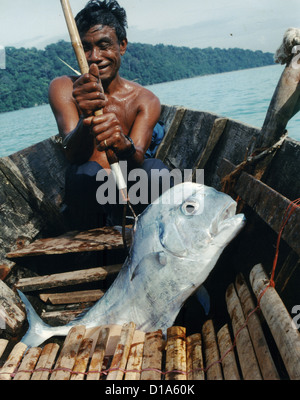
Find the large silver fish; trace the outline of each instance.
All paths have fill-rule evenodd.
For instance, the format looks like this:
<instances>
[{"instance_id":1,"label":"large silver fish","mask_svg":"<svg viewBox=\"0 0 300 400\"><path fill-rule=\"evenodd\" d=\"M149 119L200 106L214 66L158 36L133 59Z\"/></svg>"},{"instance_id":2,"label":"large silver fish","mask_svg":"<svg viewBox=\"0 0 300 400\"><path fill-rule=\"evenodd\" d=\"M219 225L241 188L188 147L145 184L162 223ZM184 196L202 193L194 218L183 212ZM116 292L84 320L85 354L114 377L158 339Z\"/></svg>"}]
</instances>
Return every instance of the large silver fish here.
<instances>
[{"instance_id":1,"label":"large silver fish","mask_svg":"<svg viewBox=\"0 0 300 400\"><path fill-rule=\"evenodd\" d=\"M231 197L212 188L191 182L186 182L172 188L151 204L147 208L137 219L133 240L129 255L116 279L104 296L82 317L64 326L50 327L42 321L24 295L19 293L26 307L29 328L22 341L30 347L36 347L52 336L65 336L73 325L80 325L91 327L109 324L122 324L133 321L138 329L144 331L167 330L173 323L186 299L202 285L215 265L224 248L238 233L244 225L245 219L243 214L236 215L236 203Z\"/></svg>"}]
</instances>

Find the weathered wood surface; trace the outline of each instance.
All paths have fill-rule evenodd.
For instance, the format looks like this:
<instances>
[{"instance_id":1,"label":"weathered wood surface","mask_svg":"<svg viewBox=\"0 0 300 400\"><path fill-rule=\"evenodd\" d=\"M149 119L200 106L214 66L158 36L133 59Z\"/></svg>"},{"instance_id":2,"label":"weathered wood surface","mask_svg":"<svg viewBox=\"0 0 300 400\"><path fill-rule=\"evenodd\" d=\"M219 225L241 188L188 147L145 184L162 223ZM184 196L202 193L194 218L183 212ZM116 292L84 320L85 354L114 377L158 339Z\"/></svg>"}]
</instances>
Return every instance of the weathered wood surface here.
<instances>
[{"instance_id":1,"label":"weathered wood surface","mask_svg":"<svg viewBox=\"0 0 300 400\"><path fill-rule=\"evenodd\" d=\"M294 325L291 317L275 289L272 287L268 287L269 283L269 280L261 264L257 264L251 271L250 278L251 285L256 296L260 301L260 307L271 331L288 373L291 380L300 380L300 333Z\"/></svg>"},{"instance_id":2,"label":"weathered wood surface","mask_svg":"<svg viewBox=\"0 0 300 400\"><path fill-rule=\"evenodd\" d=\"M225 381L226 380L240 380L240 377L235 356L234 348L232 343L230 334L228 324L226 324L218 331L217 335L218 345L220 354L220 358L222 361L222 368Z\"/></svg>"},{"instance_id":3,"label":"weathered wood surface","mask_svg":"<svg viewBox=\"0 0 300 400\"><path fill-rule=\"evenodd\" d=\"M124 325L122 329L119 341L117 345L111 365L110 370L107 376L107 380L122 380L126 366L128 357L132 343L135 330L135 323L130 323Z\"/></svg>"},{"instance_id":4,"label":"weathered wood surface","mask_svg":"<svg viewBox=\"0 0 300 400\"><path fill-rule=\"evenodd\" d=\"M190 380L205 380L204 365L202 349L202 339L200 333L196 333L187 337L187 374L188 372L187 379Z\"/></svg>"},{"instance_id":5,"label":"weathered wood surface","mask_svg":"<svg viewBox=\"0 0 300 400\"><path fill-rule=\"evenodd\" d=\"M27 346L21 342L17 344L16 344L10 354L8 358L4 364L2 368L0 368L0 381L3 380L10 380L12 379L12 375L16 370L24 355L27 349Z\"/></svg>"},{"instance_id":6,"label":"weathered wood surface","mask_svg":"<svg viewBox=\"0 0 300 400\"><path fill-rule=\"evenodd\" d=\"M162 330L157 330L159 331L146 333L145 338L141 377L142 380L161 380L162 363L163 353L164 348L162 336Z\"/></svg>"},{"instance_id":7,"label":"weathered wood surface","mask_svg":"<svg viewBox=\"0 0 300 400\"><path fill-rule=\"evenodd\" d=\"M89 373L87 376L87 380L99 380L101 377L102 368L108 340L110 331L109 328L101 328L98 339L97 338L96 344L91 360L89 368Z\"/></svg>"},{"instance_id":8,"label":"weathered wood surface","mask_svg":"<svg viewBox=\"0 0 300 400\"><path fill-rule=\"evenodd\" d=\"M284 217L289 206L290 206L291 200L286 198L276 191L247 173L242 172L235 185L234 186L234 191L277 233L279 233ZM282 237L295 252L300 256L300 232L299 228L300 224L300 209L298 206L291 216L283 232ZM223 160L223 164L220 168L220 175L223 176L234 170L235 166L231 164L228 160Z\"/></svg>"},{"instance_id":9,"label":"weathered wood surface","mask_svg":"<svg viewBox=\"0 0 300 400\"><path fill-rule=\"evenodd\" d=\"M26 317L25 313L22 309L19 299L15 294L4 282L0 280L0 330L4 329L11 334L15 334L19 331L22 326L24 322Z\"/></svg>"},{"instance_id":10,"label":"weathered wood surface","mask_svg":"<svg viewBox=\"0 0 300 400\"><path fill-rule=\"evenodd\" d=\"M46 303L48 302L54 305L69 304L80 303L91 302L95 302L104 296L104 291L100 290L90 290L73 292L55 293L43 293L39 295L40 299Z\"/></svg>"},{"instance_id":11,"label":"weathered wood surface","mask_svg":"<svg viewBox=\"0 0 300 400\"><path fill-rule=\"evenodd\" d=\"M229 315L231 319L232 323L233 332L236 338L236 346L243 377L246 380L261 380L262 378L260 370L253 347L247 326L244 327L245 321L241 305L233 284L231 284L227 289L225 297L226 297L226 302Z\"/></svg>"},{"instance_id":12,"label":"weathered wood surface","mask_svg":"<svg viewBox=\"0 0 300 400\"><path fill-rule=\"evenodd\" d=\"M207 320L204 324L202 328L202 335L204 347L205 364L207 380L223 380L222 369L220 363L219 364L220 357L214 326L212 320Z\"/></svg>"},{"instance_id":13,"label":"weathered wood surface","mask_svg":"<svg viewBox=\"0 0 300 400\"><path fill-rule=\"evenodd\" d=\"M31 380L48 380L48 379L50 375L50 371L54 365L56 357L58 353L59 349L59 344L50 343L44 347L41 354L39 359L36 365L35 370L32 375Z\"/></svg>"},{"instance_id":14,"label":"weathered wood surface","mask_svg":"<svg viewBox=\"0 0 300 400\"><path fill-rule=\"evenodd\" d=\"M165 376L165 380L186 380L187 378L186 371L187 373L186 347L186 329L183 327L175 326L168 328L167 332L166 355L166 370L167 372Z\"/></svg>"},{"instance_id":15,"label":"weathered wood surface","mask_svg":"<svg viewBox=\"0 0 300 400\"><path fill-rule=\"evenodd\" d=\"M260 368L262 375L265 380L278 380L279 376L272 356L266 339L257 313L252 313L249 319L247 324L255 352ZM238 294L243 311L245 320L255 308L255 305L250 292L246 283L245 279L242 274L238 274L236 278L235 285Z\"/></svg>"},{"instance_id":16,"label":"weathered wood surface","mask_svg":"<svg viewBox=\"0 0 300 400\"><path fill-rule=\"evenodd\" d=\"M108 227L104 227L82 232L75 231L73 232L69 232L54 238L40 239L16 251L11 252L6 255L7 258L15 258L27 256L49 255L85 252L122 249L123 247L123 243L122 234L114 228Z\"/></svg>"},{"instance_id":17,"label":"weathered wood surface","mask_svg":"<svg viewBox=\"0 0 300 400\"><path fill-rule=\"evenodd\" d=\"M30 348L26 353L26 354L19 367L18 371L14 377L13 380L30 380L33 371L36 365L41 354L42 350L41 348Z\"/></svg>"},{"instance_id":18,"label":"weathered wood surface","mask_svg":"<svg viewBox=\"0 0 300 400\"><path fill-rule=\"evenodd\" d=\"M110 266L105 266L97 268L75 271L63 273L30 278L26 278L20 279L16 285L18 289L24 292L47 289L59 287L62 287L92 282L106 279L107 275L117 274L123 266L120 264Z\"/></svg>"}]
</instances>

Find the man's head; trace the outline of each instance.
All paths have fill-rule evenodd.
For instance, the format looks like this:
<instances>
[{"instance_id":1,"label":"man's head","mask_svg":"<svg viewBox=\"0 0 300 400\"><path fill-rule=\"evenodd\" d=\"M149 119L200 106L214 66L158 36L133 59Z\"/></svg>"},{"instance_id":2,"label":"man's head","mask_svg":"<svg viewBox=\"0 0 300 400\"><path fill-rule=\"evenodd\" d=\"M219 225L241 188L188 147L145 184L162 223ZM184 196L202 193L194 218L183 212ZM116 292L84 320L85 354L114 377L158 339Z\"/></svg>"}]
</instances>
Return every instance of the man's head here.
<instances>
[{"instance_id":1,"label":"man's head","mask_svg":"<svg viewBox=\"0 0 300 400\"><path fill-rule=\"evenodd\" d=\"M124 9L120 7L120 6L116 0L90 0L82 11L79 12L75 19L81 37L93 26L98 25L108 26L114 29L116 33L119 43L127 37L126 33L127 21L126 13Z\"/></svg>"}]
</instances>

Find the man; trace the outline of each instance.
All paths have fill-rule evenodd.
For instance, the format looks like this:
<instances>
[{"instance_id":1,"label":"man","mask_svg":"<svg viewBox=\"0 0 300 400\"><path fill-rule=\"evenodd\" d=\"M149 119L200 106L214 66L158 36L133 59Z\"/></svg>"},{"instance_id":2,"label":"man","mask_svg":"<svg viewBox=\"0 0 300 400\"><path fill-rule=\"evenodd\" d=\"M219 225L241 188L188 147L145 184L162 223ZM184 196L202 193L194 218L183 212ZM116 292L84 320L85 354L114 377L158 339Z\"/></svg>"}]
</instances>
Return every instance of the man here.
<instances>
[{"instance_id":1,"label":"man","mask_svg":"<svg viewBox=\"0 0 300 400\"><path fill-rule=\"evenodd\" d=\"M143 168L149 176L151 169L162 169L166 168L160 160L151 159L145 160L145 154L151 142L153 130L160 116L161 108L158 98L148 90L137 84L123 79L119 74L121 58L126 52L127 45L126 30L127 23L125 10L114 0L91 0L76 17L76 21L89 67L89 73L78 78L65 76L55 79L49 86L49 100L58 125L59 131L63 138L67 159L72 163L66 174L66 193L65 200L69 217L73 228L79 229L92 228L98 226L121 224L121 206L99 205L96 200L96 192L99 185L96 180L97 173L101 170L110 168L105 150L112 149L119 159L128 161L128 170L135 168ZM103 108L103 114L97 117L93 114Z\"/></svg>"}]
</instances>

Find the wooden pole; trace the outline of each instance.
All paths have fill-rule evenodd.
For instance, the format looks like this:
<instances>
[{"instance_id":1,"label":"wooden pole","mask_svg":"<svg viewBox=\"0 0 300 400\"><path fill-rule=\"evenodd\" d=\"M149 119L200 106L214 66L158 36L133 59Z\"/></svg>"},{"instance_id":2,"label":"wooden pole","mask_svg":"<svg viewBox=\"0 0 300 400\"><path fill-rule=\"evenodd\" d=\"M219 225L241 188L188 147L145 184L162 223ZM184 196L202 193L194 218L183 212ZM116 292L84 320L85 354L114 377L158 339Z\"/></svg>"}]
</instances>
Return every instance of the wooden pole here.
<instances>
[{"instance_id":1,"label":"wooden pole","mask_svg":"<svg viewBox=\"0 0 300 400\"><path fill-rule=\"evenodd\" d=\"M233 283L227 288L226 295L226 300L228 312L231 319L232 323L233 332L236 337L236 346L243 377L246 380L262 380L262 378L258 364L249 333L247 326L244 327L245 321L242 309L237 295Z\"/></svg>"},{"instance_id":2,"label":"wooden pole","mask_svg":"<svg viewBox=\"0 0 300 400\"><path fill-rule=\"evenodd\" d=\"M217 335L218 343L220 354L222 361L222 367L225 380L240 380L240 376L238 370L234 351L230 335L229 329L227 323L218 331Z\"/></svg>"},{"instance_id":3,"label":"wooden pole","mask_svg":"<svg viewBox=\"0 0 300 400\"><path fill-rule=\"evenodd\" d=\"M196 333L187 337L187 373L188 371L187 380L205 380L204 365L203 361L202 348L202 339L200 333Z\"/></svg>"},{"instance_id":4,"label":"wooden pole","mask_svg":"<svg viewBox=\"0 0 300 400\"><path fill-rule=\"evenodd\" d=\"M141 380L161 380L162 376L160 371L162 370L163 346L162 331L158 329L158 331L146 333L145 338L142 366Z\"/></svg>"},{"instance_id":5,"label":"wooden pole","mask_svg":"<svg viewBox=\"0 0 300 400\"><path fill-rule=\"evenodd\" d=\"M263 378L266 380L276 380L280 379L270 351L258 316L256 312L249 317L248 323L248 327L251 338L253 345ZM255 305L243 275L239 273L236 278L235 286L239 297L245 318L255 309Z\"/></svg>"},{"instance_id":6,"label":"wooden pole","mask_svg":"<svg viewBox=\"0 0 300 400\"><path fill-rule=\"evenodd\" d=\"M212 320L207 320L204 324L202 328L202 335L204 347L205 367L207 370L206 374L207 380L223 380L222 370L221 366L219 362L220 358L219 351L216 339L215 329Z\"/></svg>"},{"instance_id":7,"label":"wooden pole","mask_svg":"<svg viewBox=\"0 0 300 400\"><path fill-rule=\"evenodd\" d=\"M257 298L260 298L260 308L268 324L288 373L291 380L300 380L300 334L293 322L293 320L274 287L268 287L269 280L261 264L257 264L250 272L250 283ZM261 298L261 295L266 288L266 290Z\"/></svg>"},{"instance_id":8,"label":"wooden pole","mask_svg":"<svg viewBox=\"0 0 300 400\"><path fill-rule=\"evenodd\" d=\"M167 372L165 376L165 380L186 380L186 331L187 330L183 327L174 326L167 329L167 333L166 356L166 365L165 367Z\"/></svg>"}]
</instances>

